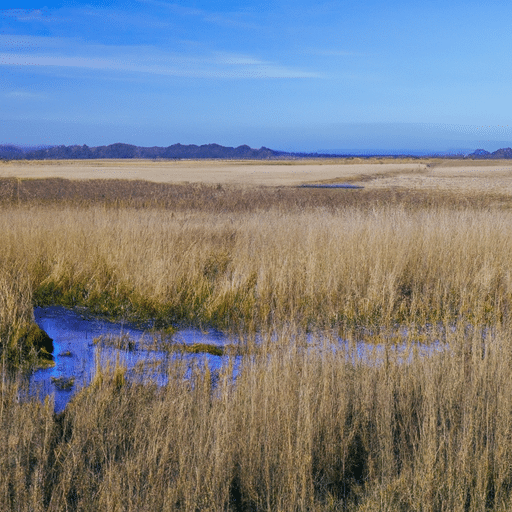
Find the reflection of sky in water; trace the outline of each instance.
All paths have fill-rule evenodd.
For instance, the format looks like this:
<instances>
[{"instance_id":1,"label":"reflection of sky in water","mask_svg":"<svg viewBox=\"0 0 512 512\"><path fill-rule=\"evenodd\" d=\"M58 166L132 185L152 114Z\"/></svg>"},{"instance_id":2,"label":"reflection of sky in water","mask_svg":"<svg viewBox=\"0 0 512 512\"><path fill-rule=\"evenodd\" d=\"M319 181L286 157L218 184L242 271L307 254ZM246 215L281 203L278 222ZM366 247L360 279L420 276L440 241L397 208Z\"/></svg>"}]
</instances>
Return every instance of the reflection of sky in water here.
<instances>
[{"instance_id":1,"label":"reflection of sky in water","mask_svg":"<svg viewBox=\"0 0 512 512\"><path fill-rule=\"evenodd\" d=\"M416 356L423 357L431 356L437 353L441 353L447 349L447 345L439 342L434 342L427 345L420 342L402 343L391 345L377 344L362 342L358 342L352 346L350 343L344 340L339 340L335 343L329 343L329 349L335 352L342 350L346 356L346 360L355 364L358 362L364 362L379 365L384 363L388 358L394 362L401 364L412 362Z\"/></svg>"},{"instance_id":2,"label":"reflection of sky in water","mask_svg":"<svg viewBox=\"0 0 512 512\"><path fill-rule=\"evenodd\" d=\"M444 337L442 329L438 326L435 336L434 331L431 326L427 324L422 330L422 334L428 337L430 343L423 343L416 340L413 334L407 343L408 329L404 327L399 328L395 336L389 338L389 344L359 341L351 343L332 334L327 337L328 341L326 345L322 339L316 338L316 346L325 347L335 352L343 351L347 359L353 363L361 362L378 365L382 364L389 359L399 364L410 363L415 356L424 357L428 357L447 350L449 347L447 343L439 340L439 336ZM368 335L375 336L375 334L369 330L363 332L362 336ZM381 334L382 339L386 339L386 335ZM404 340L397 343L398 339Z\"/></svg>"},{"instance_id":3,"label":"reflection of sky in water","mask_svg":"<svg viewBox=\"0 0 512 512\"><path fill-rule=\"evenodd\" d=\"M140 345L152 342L152 334L127 324L114 323L80 314L77 310L71 311L59 306L34 309L35 321L45 330L54 341L55 366L48 369L37 370L30 378L31 390L37 390L42 397L53 393L55 397L55 408L57 412L62 411L76 390L90 382L96 367L97 359L102 366L115 364L116 360L127 369L127 376L133 380L149 380L164 386L166 382L166 367L169 360L179 358L190 367L197 365L201 368L206 361L213 372L229 361L227 356L220 357L207 354L173 353L150 350L141 350ZM324 332L324 334L308 335L306 345L314 350L344 353L346 361L353 363L382 364L388 358L400 364L410 362L416 356L427 357L448 349L447 343L438 340L429 344L417 342L392 344L388 345L363 342L351 343L338 337L333 333ZM216 330L183 329L173 335L173 340L178 343L190 344L199 343L222 346L230 344L236 345L237 341ZM126 336L135 341L135 350L131 351L122 350L93 344L93 339L101 335ZM51 382L52 378L70 378L75 377L75 384L71 390L61 390ZM232 373L237 376L241 358L237 356ZM407 332L404 328L401 332L404 340L407 336ZM276 341L278 336L274 335L271 341ZM256 337L256 342L262 342L261 338ZM425 330L430 330L428 325Z\"/></svg>"},{"instance_id":4,"label":"reflection of sky in water","mask_svg":"<svg viewBox=\"0 0 512 512\"><path fill-rule=\"evenodd\" d=\"M191 364L195 362L200 365L207 361L210 369L214 370L219 369L228 358L203 354L187 354L171 353L160 351L138 350L137 346L143 342L151 343L152 335L142 330L126 324L114 323L82 315L76 311L71 311L59 306L34 309L35 322L53 339L54 347L55 367L38 370L31 376L31 390L37 390L43 398L48 394L55 394L55 408L57 412L64 408L76 390L89 382L95 371L97 358L103 367L108 361L113 365L117 360L127 368L128 377L144 378L162 384L166 382L165 363L170 358L180 358ZM204 332L194 329L183 329L172 337L177 342L186 344L201 343L220 345L229 344L229 338L215 330ZM134 351L128 351L94 345L93 339L102 335L110 335L114 336L127 335L137 343ZM75 384L71 390L62 390L52 383L51 378L67 378L75 377Z\"/></svg>"}]
</instances>

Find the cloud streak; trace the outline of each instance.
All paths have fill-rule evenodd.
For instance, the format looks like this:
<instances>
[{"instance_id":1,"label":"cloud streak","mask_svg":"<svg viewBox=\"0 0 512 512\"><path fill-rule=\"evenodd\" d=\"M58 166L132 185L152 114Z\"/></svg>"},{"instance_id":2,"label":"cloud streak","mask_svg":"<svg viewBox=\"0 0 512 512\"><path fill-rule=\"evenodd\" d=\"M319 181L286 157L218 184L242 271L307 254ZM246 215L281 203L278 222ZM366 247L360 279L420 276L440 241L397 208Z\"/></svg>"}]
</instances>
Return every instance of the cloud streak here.
<instances>
[{"instance_id":1,"label":"cloud streak","mask_svg":"<svg viewBox=\"0 0 512 512\"><path fill-rule=\"evenodd\" d=\"M209 12L201 9L186 7L173 3L169 3L162 0L136 0L140 3L156 7L165 9L173 13L181 16L194 17L199 18L205 22L227 27L240 28L244 29L251 28L260 28L259 26L243 20L243 13L229 13Z\"/></svg>"},{"instance_id":2,"label":"cloud streak","mask_svg":"<svg viewBox=\"0 0 512 512\"><path fill-rule=\"evenodd\" d=\"M5 97L10 99L29 100L40 100L47 99L47 95L42 93L36 92L32 92L20 90L6 92Z\"/></svg>"},{"instance_id":3,"label":"cloud streak","mask_svg":"<svg viewBox=\"0 0 512 512\"><path fill-rule=\"evenodd\" d=\"M76 68L117 72L132 72L166 76L197 78L222 78L239 79L292 78L322 78L319 73L286 66L247 55L227 52L210 52L202 55L165 52L153 46L124 46L87 44L73 38L54 38L15 36L0 36L0 66L31 66Z\"/></svg>"},{"instance_id":4,"label":"cloud streak","mask_svg":"<svg viewBox=\"0 0 512 512\"><path fill-rule=\"evenodd\" d=\"M45 9L29 9L16 8L10 9L0 10L0 14L2 17L11 18L21 22L27 22L40 21L46 22L51 21L48 11Z\"/></svg>"},{"instance_id":5,"label":"cloud streak","mask_svg":"<svg viewBox=\"0 0 512 512\"><path fill-rule=\"evenodd\" d=\"M214 59L209 62L204 60L201 66L183 66L147 65L140 63L121 62L117 60L100 58L55 56L41 55L34 56L23 54L10 54L2 53L0 57L0 65L19 66L42 66L69 67L96 70L101 70L146 73L157 75L194 78L319 78L323 75L313 72L297 70L270 63L266 63L247 65L233 64L228 67L220 65Z\"/></svg>"}]
</instances>

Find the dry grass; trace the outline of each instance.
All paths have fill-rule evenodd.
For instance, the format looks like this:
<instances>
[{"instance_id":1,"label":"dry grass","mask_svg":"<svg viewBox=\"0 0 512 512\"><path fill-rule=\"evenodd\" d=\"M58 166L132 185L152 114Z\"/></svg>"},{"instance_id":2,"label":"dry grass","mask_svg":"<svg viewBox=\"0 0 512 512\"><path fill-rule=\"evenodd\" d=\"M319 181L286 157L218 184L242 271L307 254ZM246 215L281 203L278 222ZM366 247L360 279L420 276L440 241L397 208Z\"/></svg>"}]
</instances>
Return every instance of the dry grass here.
<instances>
[{"instance_id":1,"label":"dry grass","mask_svg":"<svg viewBox=\"0 0 512 512\"><path fill-rule=\"evenodd\" d=\"M393 326L397 323L422 325L426 322L453 321L462 316L473 322L495 323L508 319L512 295L512 233L510 229L512 214L508 208L494 206L495 197L411 195L403 202L404 195L350 190L248 189L187 186L171 188L149 208L141 207L152 202L141 192L139 197L108 197L102 205L99 198L88 199L90 206L72 206L74 191L63 206L48 198L44 207L39 199L15 200L16 208L7 206L2 212L0 230L4 243L0 250L5 273L23 267L36 303L84 304L96 311L142 321L152 318L164 325L171 323L190 323L251 331L275 328L293 321L305 327ZM173 206L173 194L178 197L181 190L185 196ZM120 200L137 206L114 207ZM105 190L113 194L116 185L107 183Z\"/></svg>"},{"instance_id":2,"label":"dry grass","mask_svg":"<svg viewBox=\"0 0 512 512\"><path fill-rule=\"evenodd\" d=\"M484 191L512 196L512 166L510 160L471 160L402 158L339 158L337 159L250 161L196 161L104 160L20 161L0 162L0 178L60 178L76 180L106 179L141 180L163 183L189 183L232 184L258 186L291 186L305 183L342 181L363 184L369 188L391 188L450 191L480 193Z\"/></svg>"},{"instance_id":3,"label":"dry grass","mask_svg":"<svg viewBox=\"0 0 512 512\"><path fill-rule=\"evenodd\" d=\"M339 190L103 182L23 181L19 190L15 181L0 181L0 333L3 347L16 345L15 327L30 324L33 301L87 305L99 312L160 323L193 323L263 333L262 350L244 356L239 376L234 381L229 367L216 375L198 366L191 371L180 359L169 364L167 387L129 384L121 367L99 368L92 384L80 392L62 414L55 417L51 403L23 400L23 384L2 371L0 422L5 441L0 454L0 510L227 510L240 511L427 510L438 511L509 510L512 506L512 388L509 381L512 356L510 309L512 302L512 215L508 196L376 190ZM399 324L409 330L408 342L443 340L450 348L427 357L413 348L407 363L396 361L389 335ZM353 340L347 349L331 350L325 337L307 349L304 327L315 331L329 326ZM386 352L361 361L353 354L360 336L388 345Z\"/></svg>"},{"instance_id":4,"label":"dry grass","mask_svg":"<svg viewBox=\"0 0 512 512\"><path fill-rule=\"evenodd\" d=\"M390 171L394 172L398 169L425 168L420 162L377 159L366 160L358 159L349 160L336 159L332 160L287 160L265 161L210 161L206 160L194 161L106 160L18 161L0 163L0 177L31 178L61 178L78 180L91 179L107 179L146 180L163 183L191 183L265 185L297 185L303 182L332 178L337 176L352 177L360 174L373 172L376 166L380 172Z\"/></svg>"},{"instance_id":5,"label":"dry grass","mask_svg":"<svg viewBox=\"0 0 512 512\"><path fill-rule=\"evenodd\" d=\"M3 266L0 272L0 353L2 372L7 371L13 367L18 368L33 365L38 354L38 347L34 346L33 327L33 314L32 289L27 274L22 270L17 262L9 261L9 255L3 254L0 260Z\"/></svg>"},{"instance_id":6,"label":"dry grass","mask_svg":"<svg viewBox=\"0 0 512 512\"><path fill-rule=\"evenodd\" d=\"M26 205L31 207L52 205L76 207L98 205L109 208L157 208L172 211L199 211L203 213L241 213L249 211L280 211L284 213L300 212L313 209L335 212L343 208L356 207L361 210L398 205L406 210L445 207L451 210L464 208L485 209L492 207L507 208L512 207L512 197L505 193L495 192L432 190L392 188L386 189L378 187L359 190L319 189L288 187L188 184L166 184L132 180L84 180L43 179L17 180L18 179L0 179L0 204L6 207Z\"/></svg>"},{"instance_id":7,"label":"dry grass","mask_svg":"<svg viewBox=\"0 0 512 512\"><path fill-rule=\"evenodd\" d=\"M178 361L168 367L169 385L161 388L126 383L122 367L100 370L91 386L78 394L62 415L53 416L51 402L19 402L20 386L3 385L0 424L5 439L0 455L0 509L5 510L112 510L135 511L174 510L265 510L269 511L398 510L456 511L509 510L512 505L511 435L512 407L510 332L500 331L482 341L482 332L474 332L468 342L474 347L471 357L456 348L469 340L461 331L450 336L453 351L429 357L414 355L408 364L398 364L389 353L387 362L378 364L371 359L353 366L346 353L319 349L305 351L286 334L277 342L281 350L246 359L235 383L228 368L215 377L197 366L188 381L183 378L188 368Z\"/></svg>"}]
</instances>

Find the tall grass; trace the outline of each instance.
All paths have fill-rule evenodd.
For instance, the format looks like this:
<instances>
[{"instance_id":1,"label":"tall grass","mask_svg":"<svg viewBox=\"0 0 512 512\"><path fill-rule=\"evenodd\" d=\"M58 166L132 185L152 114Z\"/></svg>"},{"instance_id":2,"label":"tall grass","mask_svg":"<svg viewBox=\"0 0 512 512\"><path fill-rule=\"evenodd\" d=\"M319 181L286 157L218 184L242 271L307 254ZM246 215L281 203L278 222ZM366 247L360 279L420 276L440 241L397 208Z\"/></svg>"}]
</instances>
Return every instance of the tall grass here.
<instances>
[{"instance_id":1,"label":"tall grass","mask_svg":"<svg viewBox=\"0 0 512 512\"><path fill-rule=\"evenodd\" d=\"M280 339L281 350L246 359L235 382L228 367L215 379L197 366L189 380L183 378L187 368L177 360L168 367L169 384L162 388L127 383L120 367L99 371L92 385L80 392L60 416L51 415L51 402L17 402L14 386L4 392L0 420L4 441L0 456L0 509L5 510L113 510L136 511L173 510L266 510L271 511L328 510L509 510L512 505L511 433L512 407L510 332L497 332L482 343L481 331L470 338L474 349L469 359L462 351L444 352L427 357L414 354L407 363L397 362L391 352L384 360L376 355L353 365L351 353L319 348L305 351L290 338ZM455 348L462 343L455 332L450 340Z\"/></svg>"},{"instance_id":2,"label":"tall grass","mask_svg":"<svg viewBox=\"0 0 512 512\"><path fill-rule=\"evenodd\" d=\"M190 368L178 359L169 364L167 386L129 383L122 367L99 368L91 385L80 391L62 414L54 415L52 401L27 400L22 382L2 370L0 426L4 439L0 449L0 510L213 510L251 511L414 510L451 511L512 509L512 402L511 369L512 214L505 198L354 191L196 187L155 188L155 198L145 204L142 183L115 192L112 182L72 185L61 181L62 198L45 188L22 188L19 195L5 194L0 213L0 337L4 362L13 353L24 359L29 343L21 330L32 322L32 303L82 305L105 314L161 324L190 323L263 334L262 350L245 355L236 380L229 366L217 375L198 366ZM412 355L400 358L391 346L389 330L406 327ZM362 337L383 343L386 349L360 360L355 343ZM427 344L442 339L448 346L426 357L411 343L420 337ZM332 349L325 328L343 331L350 341L347 349ZM322 332L317 345L306 342L304 329ZM77 204L69 190L76 186L82 198Z\"/></svg>"},{"instance_id":3,"label":"tall grass","mask_svg":"<svg viewBox=\"0 0 512 512\"><path fill-rule=\"evenodd\" d=\"M397 323L423 325L427 322L452 321L462 317L474 323L496 323L508 318L512 295L512 212L495 210L428 208L412 211L399 206L384 205L371 209L354 207L328 211L318 208L286 212L273 210L210 214L195 210L174 212L164 209L113 209L96 206L83 208L51 206L25 207L5 209L0 217L2 271L9 275L13 268L24 267L36 303L84 304L99 312L143 320L154 317L161 323L188 322L255 331L278 326L292 321L308 327L372 325L389 327Z\"/></svg>"},{"instance_id":4,"label":"tall grass","mask_svg":"<svg viewBox=\"0 0 512 512\"><path fill-rule=\"evenodd\" d=\"M33 365L40 354L40 349L38 336L42 331L33 323L32 289L26 272L19 267L18 263L4 261L4 267L0 273L0 363L4 372L13 368L28 368ZM49 356L45 351L44 355Z\"/></svg>"}]
</instances>

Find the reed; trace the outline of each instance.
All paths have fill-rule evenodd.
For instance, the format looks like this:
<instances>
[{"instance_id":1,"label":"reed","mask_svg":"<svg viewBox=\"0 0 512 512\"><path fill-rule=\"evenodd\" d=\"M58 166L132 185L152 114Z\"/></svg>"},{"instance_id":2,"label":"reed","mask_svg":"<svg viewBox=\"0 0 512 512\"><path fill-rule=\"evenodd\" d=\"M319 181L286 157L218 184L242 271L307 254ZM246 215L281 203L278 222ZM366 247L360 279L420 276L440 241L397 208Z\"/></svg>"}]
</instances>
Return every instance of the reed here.
<instances>
[{"instance_id":1,"label":"reed","mask_svg":"<svg viewBox=\"0 0 512 512\"><path fill-rule=\"evenodd\" d=\"M452 209L463 209L468 208L485 209L489 208L510 209L512 205L512 198L505 189L502 194L494 192L473 192L459 188L455 191L394 188L366 188L362 190L343 190L313 189L285 186L244 186L229 184L180 184L154 183L147 181L111 180L68 180L56 178L30 179L0 178L0 204L9 207L23 205L35 206L66 205L71 207L99 205L108 208L158 208L173 211L199 211L203 213L241 213L250 211L275 210L285 213L315 209L334 211L348 207L368 210L385 205L400 205L408 210L413 210L436 207L446 207ZM487 180L492 182L493 176L490 172ZM338 182L348 180L339 177Z\"/></svg>"},{"instance_id":2,"label":"reed","mask_svg":"<svg viewBox=\"0 0 512 512\"><path fill-rule=\"evenodd\" d=\"M27 273L16 263L11 261L0 272L0 355L3 371L9 371L14 368L28 370L35 364L49 365L52 361L51 350L51 342L46 334L34 323L33 316L32 290Z\"/></svg>"}]
</instances>

